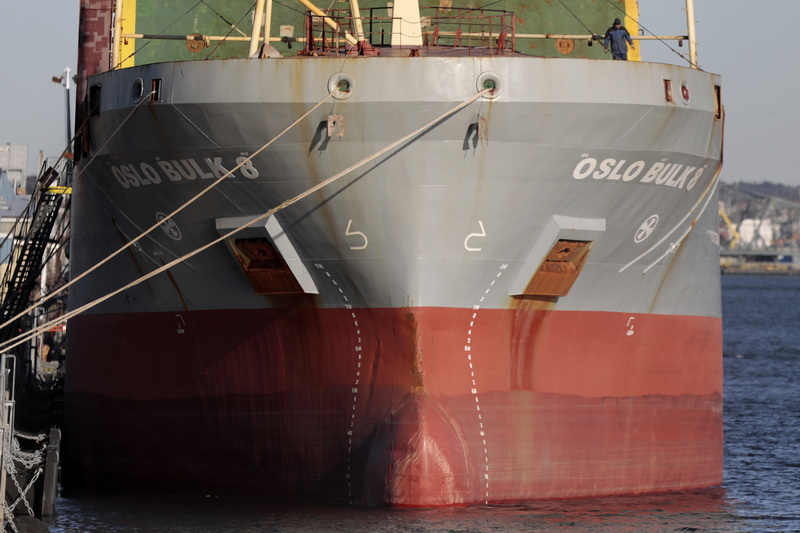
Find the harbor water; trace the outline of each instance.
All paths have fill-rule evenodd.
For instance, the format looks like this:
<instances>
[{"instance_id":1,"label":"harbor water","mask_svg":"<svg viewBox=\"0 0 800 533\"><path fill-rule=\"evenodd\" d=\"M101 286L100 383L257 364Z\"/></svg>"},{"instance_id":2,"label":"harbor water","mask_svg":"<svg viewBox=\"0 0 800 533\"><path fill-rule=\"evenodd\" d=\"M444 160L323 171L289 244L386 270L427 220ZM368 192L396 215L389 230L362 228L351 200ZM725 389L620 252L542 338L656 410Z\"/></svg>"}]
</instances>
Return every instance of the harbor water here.
<instances>
[{"instance_id":1,"label":"harbor water","mask_svg":"<svg viewBox=\"0 0 800 533\"><path fill-rule=\"evenodd\" d=\"M265 532L270 533L321 532L417 532L421 533L606 531L653 532L682 531L713 532L800 532L800 276L723 276L725 400L725 465L724 486L690 493L571 501L526 502L512 505L438 509L345 508L270 501L214 494L195 496L160 495L156 486L151 494L61 494L56 503L56 515L45 520L52 533L114 532L181 533Z\"/></svg>"}]
</instances>

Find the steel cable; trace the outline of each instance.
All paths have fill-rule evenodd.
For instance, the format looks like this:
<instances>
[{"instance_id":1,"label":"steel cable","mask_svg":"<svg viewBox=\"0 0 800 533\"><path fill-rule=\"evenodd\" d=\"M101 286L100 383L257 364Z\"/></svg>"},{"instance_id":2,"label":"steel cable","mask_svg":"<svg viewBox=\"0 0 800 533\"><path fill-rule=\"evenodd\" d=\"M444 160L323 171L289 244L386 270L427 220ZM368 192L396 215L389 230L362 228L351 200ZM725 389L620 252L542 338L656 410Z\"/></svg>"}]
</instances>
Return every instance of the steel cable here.
<instances>
[{"instance_id":1,"label":"steel cable","mask_svg":"<svg viewBox=\"0 0 800 533\"><path fill-rule=\"evenodd\" d=\"M176 215L219 184L277 140L329 99L331 95L329 94L300 117L247 158L213 182L207 187L164 218L154 224L138 236L66 284L48 294L46 298L41 299L17 315L0 325L0 329L4 328L20 317L28 313L43 302L48 300L59 294L78 281L82 279L133 245ZM127 121L142 102L140 102L129 114L89 161L85 167L89 166ZM79 178L84 172L85 168L78 174ZM0 349L5 349L1 344ZM146 100L147 96L141 100Z\"/></svg>"},{"instance_id":2,"label":"steel cable","mask_svg":"<svg viewBox=\"0 0 800 533\"><path fill-rule=\"evenodd\" d=\"M114 291L92 301L55 319L40 325L30 331L12 338L0 345L0 351L6 351L19 345L46 330L66 322L71 318L101 303L124 291L145 281L227 239L241 230L263 220L284 209L332 183L360 167L411 139L418 136L493 90L485 89L421 127L318 184L293 197L214 240L170 262ZM163 220L151 227L148 232L162 224ZM330 95L320 101L315 108L325 102ZM66 289L66 285L59 290ZM120 249L115 255L123 250Z\"/></svg>"}]
</instances>

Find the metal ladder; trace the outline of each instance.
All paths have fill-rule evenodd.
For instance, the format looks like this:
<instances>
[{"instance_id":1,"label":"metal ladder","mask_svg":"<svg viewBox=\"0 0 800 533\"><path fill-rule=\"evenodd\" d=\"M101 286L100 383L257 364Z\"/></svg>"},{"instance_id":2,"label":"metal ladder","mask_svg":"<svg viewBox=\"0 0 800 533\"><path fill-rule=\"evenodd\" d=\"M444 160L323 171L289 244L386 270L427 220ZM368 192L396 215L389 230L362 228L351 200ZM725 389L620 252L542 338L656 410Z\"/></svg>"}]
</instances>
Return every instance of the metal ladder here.
<instances>
[{"instance_id":1,"label":"metal ladder","mask_svg":"<svg viewBox=\"0 0 800 533\"><path fill-rule=\"evenodd\" d=\"M29 303L31 293L35 286L42 267L44 254L49 243L51 233L57 219L64 194L71 192L67 187L52 187L42 191L36 204L34 212L26 231L23 223L21 233L25 235L17 235L15 239L14 251L12 255L15 259L10 275L6 274L5 287L5 296L0 307L0 319L4 322L20 313ZM0 341L5 341L13 337L16 330L17 321L0 331Z\"/></svg>"}]
</instances>

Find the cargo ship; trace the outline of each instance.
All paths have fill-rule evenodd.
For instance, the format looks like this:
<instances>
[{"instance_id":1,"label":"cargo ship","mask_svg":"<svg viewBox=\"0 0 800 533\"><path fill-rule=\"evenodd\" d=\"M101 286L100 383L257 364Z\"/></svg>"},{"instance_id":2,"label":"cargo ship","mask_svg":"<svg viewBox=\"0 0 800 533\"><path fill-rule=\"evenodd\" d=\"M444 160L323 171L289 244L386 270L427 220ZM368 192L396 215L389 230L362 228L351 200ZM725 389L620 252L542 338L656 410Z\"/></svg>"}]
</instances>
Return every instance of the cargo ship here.
<instances>
[{"instance_id":1,"label":"cargo ship","mask_svg":"<svg viewBox=\"0 0 800 533\"><path fill-rule=\"evenodd\" d=\"M412 2L347 2L330 11L304 3L81 0L76 159L72 204L68 340L65 389L63 476L65 487L254 492L353 505L442 506L689 490L721 484L723 456L721 323L717 186L722 163L723 121L720 78L697 67L641 62L638 46L625 61L611 61L602 36L615 17L638 39L637 2L506 1L484 10L457 0L429 7Z\"/></svg>"}]
</instances>

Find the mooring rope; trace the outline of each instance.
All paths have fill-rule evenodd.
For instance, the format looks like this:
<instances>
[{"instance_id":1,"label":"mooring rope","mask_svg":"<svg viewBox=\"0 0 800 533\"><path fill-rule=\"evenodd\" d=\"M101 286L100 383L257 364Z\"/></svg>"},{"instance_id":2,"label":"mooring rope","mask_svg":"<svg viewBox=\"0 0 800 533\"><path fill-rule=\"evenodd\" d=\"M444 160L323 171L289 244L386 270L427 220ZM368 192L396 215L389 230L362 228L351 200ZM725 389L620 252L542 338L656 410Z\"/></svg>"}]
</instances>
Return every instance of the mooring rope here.
<instances>
[{"instance_id":1,"label":"mooring rope","mask_svg":"<svg viewBox=\"0 0 800 533\"><path fill-rule=\"evenodd\" d=\"M133 245L200 198L251 160L289 131L329 99L332 95L328 94L314 106L248 157L214 181L208 186L164 218L157 222L138 236L90 268L57 289L47 294L45 298L38 300L27 309L0 325L0 330L29 312L64 291L69 287L94 271ZM105 147L119 128L118 128L89 161L87 167ZM132 111L126 119L131 117ZM0 349L4 349L1 344Z\"/></svg>"},{"instance_id":2,"label":"mooring rope","mask_svg":"<svg viewBox=\"0 0 800 533\"><path fill-rule=\"evenodd\" d=\"M147 95L143 96L140 100L131 110L101 146L82 168L74 180L76 180L82 176L84 172L92 163L95 159L105 148L133 115L134 113L154 92L152 92ZM27 314L34 309L50 299L54 296L62 292L70 285L82 277L80 275L78 278L54 291L30 305L29 307L0 325L0 330L6 327L19 318ZM56 163L56 167L64 157L63 153ZM77 133L70 141L71 146L77 137ZM128 247L123 247L115 253L119 253Z\"/></svg>"},{"instance_id":3,"label":"mooring rope","mask_svg":"<svg viewBox=\"0 0 800 533\"><path fill-rule=\"evenodd\" d=\"M216 239L170 262L116 290L46 323L42 324L28 332L12 338L0 345L0 351L5 351L17 346L41 333L53 327L64 323L71 318L107 300L126 290L143 282L221 242L243 229L263 220L303 199L396 147L417 136L449 117L493 90L494 89L484 89L428 123L322 182L287 200L279 205L256 217ZM161 226L162 221L153 227Z\"/></svg>"},{"instance_id":4,"label":"mooring rope","mask_svg":"<svg viewBox=\"0 0 800 533\"><path fill-rule=\"evenodd\" d=\"M176 215L247 163L298 124L330 98L332 94L328 93L324 98L251 155L211 184L205 189L164 218L110 255L72 280L40 298L34 302L26 309L0 325L0 330L6 327L16 320L22 317L64 291L69 287L133 245ZM148 101L155 91L143 96L95 153L81 169L73 181L75 181L81 177L142 104ZM68 147L73 146L77 137L77 132L69 142ZM90 117L86 117L78 131L82 130ZM345 56L340 71L342 71L349 58ZM64 152L55 164L57 165L64 157ZM183 116L188 122L188 117Z\"/></svg>"}]
</instances>

